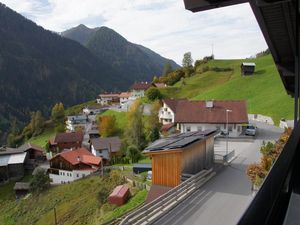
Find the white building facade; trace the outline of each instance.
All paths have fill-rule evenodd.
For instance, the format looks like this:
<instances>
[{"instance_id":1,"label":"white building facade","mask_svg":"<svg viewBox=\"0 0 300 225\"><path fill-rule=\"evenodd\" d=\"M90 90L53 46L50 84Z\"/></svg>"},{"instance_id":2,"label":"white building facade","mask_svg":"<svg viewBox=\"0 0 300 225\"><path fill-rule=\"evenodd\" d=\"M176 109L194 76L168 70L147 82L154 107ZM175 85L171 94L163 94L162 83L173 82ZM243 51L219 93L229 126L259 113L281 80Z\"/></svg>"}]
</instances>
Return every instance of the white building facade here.
<instances>
[{"instance_id":1,"label":"white building facade","mask_svg":"<svg viewBox=\"0 0 300 225\"><path fill-rule=\"evenodd\" d=\"M160 108L159 113L159 120L163 125L171 123L174 123L175 118L175 114L169 106L165 103L163 103L163 107Z\"/></svg>"},{"instance_id":2,"label":"white building facade","mask_svg":"<svg viewBox=\"0 0 300 225\"><path fill-rule=\"evenodd\" d=\"M58 170L54 173L49 173L49 177L51 180L51 184L64 184L69 183L87 176L96 171L96 169L92 169L90 170L75 170L71 171L65 170Z\"/></svg>"},{"instance_id":3,"label":"white building facade","mask_svg":"<svg viewBox=\"0 0 300 225\"><path fill-rule=\"evenodd\" d=\"M181 133L188 132L199 131L212 130L216 130L220 131L225 132L227 131L226 124L215 124L197 123L183 123L179 124L179 122L177 125L177 129L180 130ZM243 124L228 124L228 132L230 137L238 137L241 133L243 129Z\"/></svg>"},{"instance_id":4,"label":"white building facade","mask_svg":"<svg viewBox=\"0 0 300 225\"><path fill-rule=\"evenodd\" d=\"M248 124L248 118L246 106L246 102L242 100L233 100L215 101L211 100L203 101L190 101L185 99L179 100L170 99L166 100L163 100L163 105L159 111L159 121L164 125L174 123L178 131L182 133L187 132L198 131L213 130L217 130L221 132L228 133L230 137L236 137L240 136L243 132L246 124Z\"/></svg>"}]
</instances>

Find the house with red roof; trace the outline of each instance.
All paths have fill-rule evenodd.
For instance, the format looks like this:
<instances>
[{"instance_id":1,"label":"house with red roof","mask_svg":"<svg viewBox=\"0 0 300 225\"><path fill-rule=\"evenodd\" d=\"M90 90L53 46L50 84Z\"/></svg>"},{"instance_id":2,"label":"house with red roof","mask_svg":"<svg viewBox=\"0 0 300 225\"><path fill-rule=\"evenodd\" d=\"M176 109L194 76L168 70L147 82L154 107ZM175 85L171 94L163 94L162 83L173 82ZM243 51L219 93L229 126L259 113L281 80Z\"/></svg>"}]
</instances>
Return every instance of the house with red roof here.
<instances>
[{"instance_id":1,"label":"house with red roof","mask_svg":"<svg viewBox=\"0 0 300 225\"><path fill-rule=\"evenodd\" d=\"M143 97L145 96L145 92L151 87L152 87L152 84L147 82L136 82L138 83L134 83L131 87L131 89L132 97L136 99L137 98Z\"/></svg>"},{"instance_id":2,"label":"house with red roof","mask_svg":"<svg viewBox=\"0 0 300 225\"><path fill-rule=\"evenodd\" d=\"M52 184L60 184L69 183L84 177L101 169L102 167L102 157L95 156L85 148L80 148L75 150L69 150L58 154L53 157L50 161L50 169L48 169L49 176Z\"/></svg>"},{"instance_id":3,"label":"house with red roof","mask_svg":"<svg viewBox=\"0 0 300 225\"><path fill-rule=\"evenodd\" d=\"M247 112L246 101L242 100L198 100L190 101L185 99L177 100L171 99L163 100L163 105L159 112L159 116L160 122L164 125L173 123L176 124L177 128L181 133L185 132L211 130L216 129L220 131L228 131L230 136L234 137L238 136L242 133L244 125L248 123L248 116Z\"/></svg>"}]
</instances>

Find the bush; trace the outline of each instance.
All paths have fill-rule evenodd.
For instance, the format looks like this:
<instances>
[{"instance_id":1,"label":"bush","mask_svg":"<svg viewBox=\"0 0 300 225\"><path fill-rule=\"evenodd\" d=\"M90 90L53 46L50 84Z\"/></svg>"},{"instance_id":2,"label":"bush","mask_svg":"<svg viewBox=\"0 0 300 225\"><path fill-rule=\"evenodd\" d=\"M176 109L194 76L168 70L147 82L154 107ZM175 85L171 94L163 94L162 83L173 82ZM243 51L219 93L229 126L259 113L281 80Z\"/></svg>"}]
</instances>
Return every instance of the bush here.
<instances>
[{"instance_id":1,"label":"bush","mask_svg":"<svg viewBox=\"0 0 300 225\"><path fill-rule=\"evenodd\" d=\"M153 101L159 99L163 98L162 97L162 96L161 92L156 88L152 87L150 88L146 91L146 95L149 100Z\"/></svg>"},{"instance_id":2,"label":"bush","mask_svg":"<svg viewBox=\"0 0 300 225\"><path fill-rule=\"evenodd\" d=\"M36 193L40 193L46 190L50 187L50 179L48 175L44 169L39 169L35 175L34 174L33 178L30 183L30 188L32 192Z\"/></svg>"}]
</instances>

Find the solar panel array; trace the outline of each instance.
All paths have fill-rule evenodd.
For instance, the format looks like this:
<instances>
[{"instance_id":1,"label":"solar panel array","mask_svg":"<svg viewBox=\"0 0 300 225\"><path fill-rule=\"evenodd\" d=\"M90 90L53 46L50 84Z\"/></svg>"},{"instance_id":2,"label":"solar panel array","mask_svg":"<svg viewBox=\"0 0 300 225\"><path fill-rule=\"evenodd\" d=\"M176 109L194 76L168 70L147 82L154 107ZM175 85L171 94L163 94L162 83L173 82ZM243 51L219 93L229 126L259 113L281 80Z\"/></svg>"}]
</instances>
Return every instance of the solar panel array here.
<instances>
[{"instance_id":1,"label":"solar panel array","mask_svg":"<svg viewBox=\"0 0 300 225\"><path fill-rule=\"evenodd\" d=\"M181 148L191 144L201 139L204 139L215 132L215 130L208 130L206 131L199 131L176 134L169 137L168 138L160 139L154 142L144 150L145 152L162 150L173 149Z\"/></svg>"}]
</instances>

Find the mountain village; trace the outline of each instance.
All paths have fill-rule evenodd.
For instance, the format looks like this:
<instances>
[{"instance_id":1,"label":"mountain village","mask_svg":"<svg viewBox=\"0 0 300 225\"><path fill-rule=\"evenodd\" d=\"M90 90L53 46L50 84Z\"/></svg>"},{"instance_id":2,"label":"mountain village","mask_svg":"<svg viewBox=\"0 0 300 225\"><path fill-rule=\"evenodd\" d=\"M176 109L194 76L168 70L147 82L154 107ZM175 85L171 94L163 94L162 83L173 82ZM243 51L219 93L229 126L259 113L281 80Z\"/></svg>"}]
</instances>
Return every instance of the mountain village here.
<instances>
[{"instance_id":1,"label":"mountain village","mask_svg":"<svg viewBox=\"0 0 300 225\"><path fill-rule=\"evenodd\" d=\"M297 224L286 222L295 217L300 208L290 206L294 189L289 188L300 183L294 177L300 173L290 171L298 166L291 155L299 147L299 138L294 130L300 129L297 123L299 88L290 66L298 66L292 59L289 47L284 50L277 43L288 38L271 26L284 26L290 33L294 29L290 21L294 14L288 11L294 4L280 8L284 13L285 23L261 23L274 12L281 14L272 8L288 2L282 1L276 5L265 1L251 2L251 7L266 38L268 48L247 58L235 59L215 59L213 43L212 54L194 61L191 52L184 53L181 66L171 59L166 58L143 46L129 41L113 30L105 26L90 28L82 24L61 32L54 32L44 29L0 2L0 53L0 71L8 82L1 97L0 116L0 203L3 207L0 211L0 224L76 225L85 224L155 225L226 224L252 224L267 217L265 224L272 224L281 213L277 206L289 202L286 211L285 224ZM200 1L184 0L185 8L194 12L235 4L235 1ZM3 25L3 21L12 21L12 28ZM15 65L16 77L12 77L11 65ZM294 42L293 35L289 33L289 41ZM24 30L24 37L15 31ZM276 32L281 37L273 39ZM289 165L288 169L284 166L285 162Z\"/></svg>"}]
</instances>

